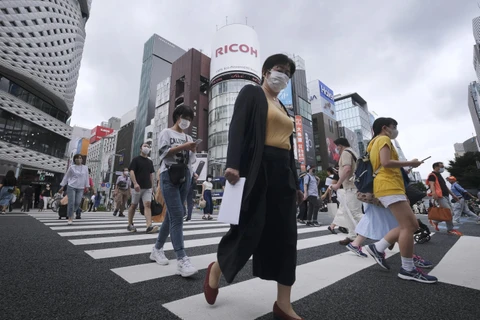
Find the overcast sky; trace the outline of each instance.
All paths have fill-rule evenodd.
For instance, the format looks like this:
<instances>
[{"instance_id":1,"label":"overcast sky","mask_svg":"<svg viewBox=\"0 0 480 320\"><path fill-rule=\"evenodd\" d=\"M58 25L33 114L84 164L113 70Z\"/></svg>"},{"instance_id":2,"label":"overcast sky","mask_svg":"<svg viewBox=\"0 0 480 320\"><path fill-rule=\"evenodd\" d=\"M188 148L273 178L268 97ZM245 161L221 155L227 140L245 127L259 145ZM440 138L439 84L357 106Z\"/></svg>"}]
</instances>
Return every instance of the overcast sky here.
<instances>
[{"instance_id":1,"label":"overcast sky","mask_svg":"<svg viewBox=\"0 0 480 320\"><path fill-rule=\"evenodd\" d=\"M91 128L112 116L119 117L137 105L144 43L154 32L186 50L190 48L202 49L205 54L210 55L210 45L217 26L222 26L227 22L245 22L245 16L258 33L262 60L271 54L279 52L292 52L304 58L306 63L307 80L320 79L336 93L358 92L368 103L369 109L381 116L394 117L399 123L399 141L407 158L433 156L420 170L424 178L429 172L434 161L447 161L453 158L455 142L463 142L475 133L467 105L467 86L476 78L472 62L473 46L472 19L480 15L480 11L475 0L393 0L351 0L333 1L303 0L294 1L274 0L187 1L165 0L95 0L92 4L91 15L87 25L87 35L71 124Z\"/></svg>"}]
</instances>

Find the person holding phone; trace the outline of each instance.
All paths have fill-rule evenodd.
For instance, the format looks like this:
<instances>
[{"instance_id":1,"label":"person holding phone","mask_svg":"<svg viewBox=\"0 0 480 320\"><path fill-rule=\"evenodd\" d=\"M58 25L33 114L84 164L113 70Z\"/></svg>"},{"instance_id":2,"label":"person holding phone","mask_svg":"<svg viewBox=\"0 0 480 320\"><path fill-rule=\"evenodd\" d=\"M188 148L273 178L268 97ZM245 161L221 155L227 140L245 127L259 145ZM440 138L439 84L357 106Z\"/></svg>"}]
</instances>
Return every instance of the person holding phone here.
<instances>
[{"instance_id":1,"label":"person holding phone","mask_svg":"<svg viewBox=\"0 0 480 320\"><path fill-rule=\"evenodd\" d=\"M204 220L210 220L214 219L210 216L213 215L213 203L212 192L213 186L212 179L213 181L213 176L209 174L207 177L207 181L205 181L202 185L202 194L201 201L205 200L206 202L206 207L202 210L204 210L204 214L202 218ZM208 213L208 217L206 216Z\"/></svg>"}]
</instances>

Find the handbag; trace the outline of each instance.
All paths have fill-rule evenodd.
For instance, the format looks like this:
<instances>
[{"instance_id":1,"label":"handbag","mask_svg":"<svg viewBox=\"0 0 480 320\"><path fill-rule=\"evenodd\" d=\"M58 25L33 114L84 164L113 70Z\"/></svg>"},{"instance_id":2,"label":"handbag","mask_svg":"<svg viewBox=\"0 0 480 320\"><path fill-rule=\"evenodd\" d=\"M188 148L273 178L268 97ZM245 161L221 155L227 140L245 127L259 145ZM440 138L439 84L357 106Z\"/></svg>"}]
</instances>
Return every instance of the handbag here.
<instances>
[{"instance_id":1,"label":"handbag","mask_svg":"<svg viewBox=\"0 0 480 320\"><path fill-rule=\"evenodd\" d=\"M427 196L426 192L424 192L420 190L414 185L408 185L406 188L406 195L411 205L415 204L416 203L421 200Z\"/></svg>"},{"instance_id":2,"label":"handbag","mask_svg":"<svg viewBox=\"0 0 480 320\"><path fill-rule=\"evenodd\" d=\"M186 175L187 165L189 162L189 150L188 152L187 150L185 160L184 158L184 163L180 163L169 165L168 169L170 180L173 185L177 186L184 183L186 180ZM185 140L188 141L187 135L185 133Z\"/></svg>"},{"instance_id":3,"label":"handbag","mask_svg":"<svg viewBox=\"0 0 480 320\"><path fill-rule=\"evenodd\" d=\"M157 216L161 214L163 210L163 205L159 202L156 199L154 194L152 194L151 207L151 215L153 216Z\"/></svg>"},{"instance_id":4,"label":"handbag","mask_svg":"<svg viewBox=\"0 0 480 320\"><path fill-rule=\"evenodd\" d=\"M438 206L433 206L428 209L428 218L429 220L438 221L451 221L452 217L451 210L447 208L437 207Z\"/></svg>"},{"instance_id":5,"label":"handbag","mask_svg":"<svg viewBox=\"0 0 480 320\"><path fill-rule=\"evenodd\" d=\"M164 221L167 207L165 203L165 200L161 191L160 181L156 191L155 197L152 201L152 221L159 223ZM161 212L156 215L153 215L154 210L153 207L155 201L155 207L157 204L162 207L162 211L160 211L159 208L154 209Z\"/></svg>"}]
</instances>

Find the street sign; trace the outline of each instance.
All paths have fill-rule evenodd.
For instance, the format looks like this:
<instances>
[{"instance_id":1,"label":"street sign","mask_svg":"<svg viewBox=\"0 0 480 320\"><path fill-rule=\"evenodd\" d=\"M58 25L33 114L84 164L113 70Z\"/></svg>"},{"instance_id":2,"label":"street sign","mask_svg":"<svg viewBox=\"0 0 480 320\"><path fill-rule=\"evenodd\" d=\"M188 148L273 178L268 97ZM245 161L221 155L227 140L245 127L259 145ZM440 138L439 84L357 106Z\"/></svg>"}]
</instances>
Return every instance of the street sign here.
<instances>
[{"instance_id":1,"label":"street sign","mask_svg":"<svg viewBox=\"0 0 480 320\"><path fill-rule=\"evenodd\" d=\"M105 188L105 183L102 183L101 186L103 188Z\"/></svg>"},{"instance_id":2,"label":"street sign","mask_svg":"<svg viewBox=\"0 0 480 320\"><path fill-rule=\"evenodd\" d=\"M111 185L109 184L111 183L106 183L106 185L105 185L107 189L109 189Z\"/></svg>"}]
</instances>

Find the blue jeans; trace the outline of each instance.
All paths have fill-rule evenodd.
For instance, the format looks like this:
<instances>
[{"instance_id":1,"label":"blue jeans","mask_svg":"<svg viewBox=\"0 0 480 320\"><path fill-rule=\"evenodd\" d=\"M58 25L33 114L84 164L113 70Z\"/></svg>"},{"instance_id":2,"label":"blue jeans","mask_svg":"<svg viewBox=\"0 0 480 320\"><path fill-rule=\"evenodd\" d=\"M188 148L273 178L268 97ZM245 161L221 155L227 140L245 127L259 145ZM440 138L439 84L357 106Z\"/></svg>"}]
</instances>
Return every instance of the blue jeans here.
<instances>
[{"instance_id":1,"label":"blue jeans","mask_svg":"<svg viewBox=\"0 0 480 320\"><path fill-rule=\"evenodd\" d=\"M204 209L204 214L214 215L213 214L213 203L211 190L205 190L204 193L203 197L206 202L206 206Z\"/></svg>"},{"instance_id":2,"label":"blue jeans","mask_svg":"<svg viewBox=\"0 0 480 320\"><path fill-rule=\"evenodd\" d=\"M168 236L171 235L171 240L177 259L179 260L186 256L184 248L183 229L183 217L185 208L184 205L190 186L191 180L191 176L188 169L186 171L186 180L183 184L176 186L171 183L168 171L162 172L160 176L162 193L167 207L165 218L161 226L155 246L158 249L163 248L164 245Z\"/></svg>"},{"instance_id":3,"label":"blue jeans","mask_svg":"<svg viewBox=\"0 0 480 320\"><path fill-rule=\"evenodd\" d=\"M84 189L76 189L71 187L67 187L68 205L68 218L73 218L74 212L76 212L80 205L83 197L84 191Z\"/></svg>"}]
</instances>

